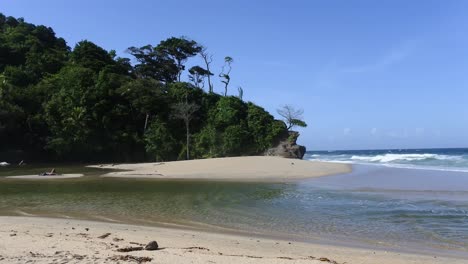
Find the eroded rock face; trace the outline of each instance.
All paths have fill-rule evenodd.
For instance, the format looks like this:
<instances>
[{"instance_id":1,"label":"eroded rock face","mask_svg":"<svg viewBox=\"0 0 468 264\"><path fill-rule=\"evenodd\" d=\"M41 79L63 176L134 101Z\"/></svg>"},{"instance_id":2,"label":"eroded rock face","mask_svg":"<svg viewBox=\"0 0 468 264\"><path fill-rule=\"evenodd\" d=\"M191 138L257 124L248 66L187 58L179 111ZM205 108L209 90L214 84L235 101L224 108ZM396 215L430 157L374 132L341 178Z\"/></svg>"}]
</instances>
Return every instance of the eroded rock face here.
<instances>
[{"instance_id":1,"label":"eroded rock face","mask_svg":"<svg viewBox=\"0 0 468 264\"><path fill-rule=\"evenodd\" d=\"M273 148L268 149L265 153L266 156L278 156L286 158L302 159L306 151L306 149L304 146L298 145L296 143L298 136L299 138L299 133L295 131L289 131L287 137L281 140L277 146Z\"/></svg>"}]
</instances>

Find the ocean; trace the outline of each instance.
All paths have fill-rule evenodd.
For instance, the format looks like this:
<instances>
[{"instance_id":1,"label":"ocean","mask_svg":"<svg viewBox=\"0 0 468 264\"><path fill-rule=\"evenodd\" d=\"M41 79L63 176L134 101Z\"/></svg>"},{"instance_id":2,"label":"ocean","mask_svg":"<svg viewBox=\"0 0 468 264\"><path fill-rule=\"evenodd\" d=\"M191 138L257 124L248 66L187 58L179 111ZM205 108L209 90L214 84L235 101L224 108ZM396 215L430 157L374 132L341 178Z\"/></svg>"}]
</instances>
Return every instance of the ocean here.
<instances>
[{"instance_id":1,"label":"ocean","mask_svg":"<svg viewBox=\"0 0 468 264\"><path fill-rule=\"evenodd\" d=\"M308 151L303 159L325 161L340 162L356 164L379 165L390 167L437 170L448 171L459 171L468 172L468 148L441 148L437 149L394 149L372 150L353 150L321 151Z\"/></svg>"}]
</instances>

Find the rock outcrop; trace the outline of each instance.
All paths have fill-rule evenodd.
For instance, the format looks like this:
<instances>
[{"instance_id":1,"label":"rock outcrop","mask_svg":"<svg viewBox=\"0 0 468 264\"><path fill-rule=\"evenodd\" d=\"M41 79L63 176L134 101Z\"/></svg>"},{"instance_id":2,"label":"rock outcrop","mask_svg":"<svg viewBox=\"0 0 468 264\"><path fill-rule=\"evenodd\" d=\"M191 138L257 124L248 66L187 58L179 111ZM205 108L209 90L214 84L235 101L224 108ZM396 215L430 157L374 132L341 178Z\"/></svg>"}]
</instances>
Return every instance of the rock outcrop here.
<instances>
[{"instance_id":1,"label":"rock outcrop","mask_svg":"<svg viewBox=\"0 0 468 264\"><path fill-rule=\"evenodd\" d=\"M303 146L296 144L297 138L299 137L299 133L295 131L289 131L287 135L280 141L276 147L268 149L265 153L265 156L278 156L286 158L302 159L307 149Z\"/></svg>"}]
</instances>

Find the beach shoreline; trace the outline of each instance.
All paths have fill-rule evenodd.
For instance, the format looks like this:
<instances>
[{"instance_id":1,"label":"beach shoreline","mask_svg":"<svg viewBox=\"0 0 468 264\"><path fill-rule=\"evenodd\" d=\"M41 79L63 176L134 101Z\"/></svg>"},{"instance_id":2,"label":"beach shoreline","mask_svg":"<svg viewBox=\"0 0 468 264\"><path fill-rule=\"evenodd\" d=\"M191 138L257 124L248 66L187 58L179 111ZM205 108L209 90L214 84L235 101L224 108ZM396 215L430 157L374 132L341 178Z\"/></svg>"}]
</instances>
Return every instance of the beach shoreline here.
<instances>
[{"instance_id":1,"label":"beach shoreline","mask_svg":"<svg viewBox=\"0 0 468 264\"><path fill-rule=\"evenodd\" d=\"M409 247L407 251L404 243L388 244L384 241L366 241L347 235L332 237L310 234L305 238L296 234L287 234L278 230L267 233L233 229L202 221L191 225L184 221L178 222L176 218L167 218L162 222L139 215L143 219L136 221L93 215L81 218L83 211L69 215L62 212L54 214L30 214L25 212L21 215L0 217L0 263L78 263L87 262L96 263L135 262L152 259L151 263L310 263L350 264L355 263L370 264L411 263L415 264L430 263L466 263L467 259L465 254L454 251L439 249L434 251ZM100 179L99 174L89 175L79 182L93 181L108 182L113 177L125 187L142 182L153 184L152 188L166 184L166 180L171 181L192 181L197 184L206 184L198 181L233 181L251 186L251 180L267 184L281 182L294 184L279 184L296 186L302 184L294 182L330 175L336 175L313 180L324 180L352 176L350 164L317 162L270 157L239 157L231 158L155 163L96 165L91 167L120 170L104 174L105 179ZM155 239L163 250L153 251L140 250L120 253L119 249L142 246ZM233 184L219 182L218 184Z\"/></svg>"},{"instance_id":2,"label":"beach shoreline","mask_svg":"<svg viewBox=\"0 0 468 264\"><path fill-rule=\"evenodd\" d=\"M45 180L64 179L68 179L79 178L84 176L84 174L63 174L59 175L28 175L8 176L4 177L7 179L15 179L34 180Z\"/></svg>"},{"instance_id":3,"label":"beach shoreline","mask_svg":"<svg viewBox=\"0 0 468 264\"><path fill-rule=\"evenodd\" d=\"M38 217L19 217L1 216L0 221L0 235L3 239L0 243L0 263L22 262L47 263L66 261L73 263L87 262L113 263L117 260L142 258L153 259L149 263L315 263L367 263L394 264L405 263L463 263L467 260L431 255L422 255L388 251L299 242L250 236L249 237L222 233L212 233L176 228L139 226L126 224L120 224L82 220ZM118 252L125 248L143 246L153 240L158 242L160 250L154 251L138 250L130 252Z\"/></svg>"},{"instance_id":4,"label":"beach shoreline","mask_svg":"<svg viewBox=\"0 0 468 264\"><path fill-rule=\"evenodd\" d=\"M106 173L100 177L130 178L162 179L210 180L239 181L278 182L289 182L324 176L349 173L352 169L351 165L339 163L320 162L292 159L287 159L279 157L253 156L239 157L219 158L195 160L148 163L122 164L102 164L88 166L93 168L114 169L122 170L121 171Z\"/></svg>"}]
</instances>

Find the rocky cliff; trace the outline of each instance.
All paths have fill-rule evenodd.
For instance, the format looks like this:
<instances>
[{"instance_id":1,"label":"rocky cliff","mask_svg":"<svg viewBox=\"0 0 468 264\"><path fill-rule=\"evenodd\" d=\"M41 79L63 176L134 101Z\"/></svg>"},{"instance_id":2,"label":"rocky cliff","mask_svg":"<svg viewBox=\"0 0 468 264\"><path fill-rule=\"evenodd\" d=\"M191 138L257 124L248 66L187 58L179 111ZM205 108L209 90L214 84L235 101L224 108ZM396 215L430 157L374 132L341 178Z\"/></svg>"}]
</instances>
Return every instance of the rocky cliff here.
<instances>
[{"instance_id":1,"label":"rocky cliff","mask_svg":"<svg viewBox=\"0 0 468 264\"><path fill-rule=\"evenodd\" d=\"M300 134L295 131L289 131L287 135L282 139L280 141L276 147L268 149L265 153L266 156L278 156L286 158L302 159L307 149L303 146L295 144Z\"/></svg>"}]
</instances>

